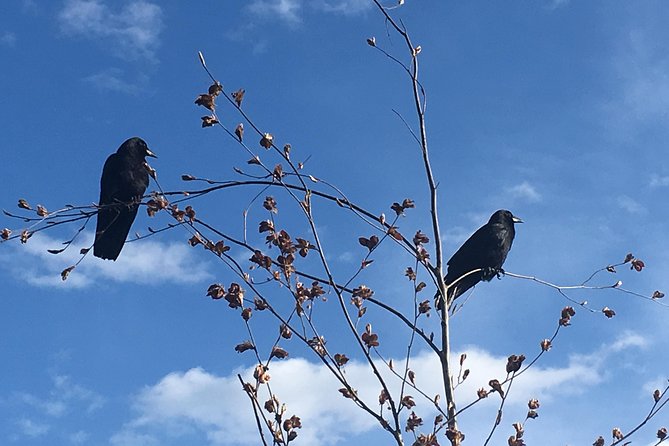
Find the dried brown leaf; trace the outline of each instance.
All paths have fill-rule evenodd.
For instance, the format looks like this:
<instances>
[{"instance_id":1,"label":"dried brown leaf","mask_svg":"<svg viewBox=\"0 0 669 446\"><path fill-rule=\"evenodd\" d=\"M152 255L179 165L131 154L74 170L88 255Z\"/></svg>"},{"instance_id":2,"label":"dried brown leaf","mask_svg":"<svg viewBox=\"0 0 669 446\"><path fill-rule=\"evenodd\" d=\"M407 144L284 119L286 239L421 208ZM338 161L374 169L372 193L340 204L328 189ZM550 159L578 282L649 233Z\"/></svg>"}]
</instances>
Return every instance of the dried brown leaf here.
<instances>
[{"instance_id":1,"label":"dried brown leaf","mask_svg":"<svg viewBox=\"0 0 669 446\"><path fill-rule=\"evenodd\" d=\"M264 133L260 141L260 145L264 148L266 149L270 149L272 147L273 143L273 135L269 133Z\"/></svg>"},{"instance_id":2,"label":"dried brown leaf","mask_svg":"<svg viewBox=\"0 0 669 446\"><path fill-rule=\"evenodd\" d=\"M523 362L526 358L524 355L511 355L507 358L506 371L508 373L514 373L520 370Z\"/></svg>"},{"instance_id":3,"label":"dried brown leaf","mask_svg":"<svg viewBox=\"0 0 669 446\"><path fill-rule=\"evenodd\" d=\"M64 269L61 273L61 278L63 281L67 280L68 277L70 273L74 270L76 266L74 265Z\"/></svg>"},{"instance_id":4,"label":"dried brown leaf","mask_svg":"<svg viewBox=\"0 0 669 446\"><path fill-rule=\"evenodd\" d=\"M225 287L221 284L217 283L209 286L208 290L206 295L211 297L213 299L221 299L225 294Z\"/></svg>"},{"instance_id":5,"label":"dried brown leaf","mask_svg":"<svg viewBox=\"0 0 669 446\"><path fill-rule=\"evenodd\" d=\"M405 395L402 399L400 403L402 407L403 406L409 409L416 406L416 404L412 396L410 395Z\"/></svg>"},{"instance_id":6,"label":"dried brown leaf","mask_svg":"<svg viewBox=\"0 0 669 446\"><path fill-rule=\"evenodd\" d=\"M223 87L221 83L217 81L215 81L208 89L208 93L213 96L217 96L223 91Z\"/></svg>"},{"instance_id":7,"label":"dried brown leaf","mask_svg":"<svg viewBox=\"0 0 669 446\"><path fill-rule=\"evenodd\" d=\"M338 391L346 398L353 399L357 396L357 392L353 389L350 390L346 388L340 388Z\"/></svg>"},{"instance_id":8,"label":"dried brown leaf","mask_svg":"<svg viewBox=\"0 0 669 446\"><path fill-rule=\"evenodd\" d=\"M218 119L213 115L209 115L207 116L203 116L201 117L202 123L202 128L210 127L215 125L219 123Z\"/></svg>"},{"instance_id":9,"label":"dried brown leaf","mask_svg":"<svg viewBox=\"0 0 669 446\"><path fill-rule=\"evenodd\" d=\"M269 358L275 357L279 359L285 359L289 355L287 351L279 346L274 346L271 353Z\"/></svg>"},{"instance_id":10,"label":"dried brown leaf","mask_svg":"<svg viewBox=\"0 0 669 446\"><path fill-rule=\"evenodd\" d=\"M241 107L243 99L245 94L245 89L241 88L235 92L231 94L234 100L234 101L238 107Z\"/></svg>"},{"instance_id":11,"label":"dried brown leaf","mask_svg":"<svg viewBox=\"0 0 669 446\"><path fill-rule=\"evenodd\" d=\"M489 381L490 386L495 392L499 393L501 397L504 397L504 392L500 383L497 379L494 379Z\"/></svg>"},{"instance_id":12,"label":"dried brown leaf","mask_svg":"<svg viewBox=\"0 0 669 446\"><path fill-rule=\"evenodd\" d=\"M334 359L337 365L340 367L344 366L349 360L349 359L346 355L337 353L337 354L334 355Z\"/></svg>"},{"instance_id":13,"label":"dried brown leaf","mask_svg":"<svg viewBox=\"0 0 669 446\"><path fill-rule=\"evenodd\" d=\"M278 211L277 205L275 199L271 196L266 196L266 197L263 203L263 207L267 210L277 215Z\"/></svg>"},{"instance_id":14,"label":"dried brown leaf","mask_svg":"<svg viewBox=\"0 0 669 446\"><path fill-rule=\"evenodd\" d=\"M201 94L196 98L195 103L196 105L205 107L206 108L213 112L215 111L215 98L213 95L209 94Z\"/></svg>"},{"instance_id":15,"label":"dried brown leaf","mask_svg":"<svg viewBox=\"0 0 669 446\"><path fill-rule=\"evenodd\" d=\"M390 236L399 241L401 241L403 240L403 236L401 234L397 229L397 227L393 226L392 226L388 228L387 232Z\"/></svg>"},{"instance_id":16,"label":"dried brown leaf","mask_svg":"<svg viewBox=\"0 0 669 446\"><path fill-rule=\"evenodd\" d=\"M616 315L615 311L609 308L609 307L605 307L602 309L602 313L608 318L612 318Z\"/></svg>"},{"instance_id":17,"label":"dried brown leaf","mask_svg":"<svg viewBox=\"0 0 669 446\"><path fill-rule=\"evenodd\" d=\"M239 353L242 353L248 350L255 350L255 347L252 342L247 340L248 341L246 341L235 346L235 351Z\"/></svg>"},{"instance_id":18,"label":"dried brown leaf","mask_svg":"<svg viewBox=\"0 0 669 446\"><path fill-rule=\"evenodd\" d=\"M617 427L612 429L612 437L617 440L619 440L623 439L624 436L619 428L618 429Z\"/></svg>"},{"instance_id":19,"label":"dried brown leaf","mask_svg":"<svg viewBox=\"0 0 669 446\"><path fill-rule=\"evenodd\" d=\"M21 233L19 238L21 243L23 244L27 243L28 239L32 237L33 234L34 233L27 230L23 230Z\"/></svg>"},{"instance_id":20,"label":"dried brown leaf","mask_svg":"<svg viewBox=\"0 0 669 446\"><path fill-rule=\"evenodd\" d=\"M552 344L550 340L548 339L543 339L540 344L542 351L549 351L552 346Z\"/></svg>"},{"instance_id":21,"label":"dried brown leaf","mask_svg":"<svg viewBox=\"0 0 669 446\"><path fill-rule=\"evenodd\" d=\"M235 130L235 134L240 142L242 142L243 141L244 129L243 123L239 123L236 127Z\"/></svg>"},{"instance_id":22,"label":"dried brown leaf","mask_svg":"<svg viewBox=\"0 0 669 446\"><path fill-rule=\"evenodd\" d=\"M363 237L359 237L358 241L361 246L367 247L369 251L371 251L378 245L379 241L379 240L378 236L374 235L373 235L368 238Z\"/></svg>"}]
</instances>

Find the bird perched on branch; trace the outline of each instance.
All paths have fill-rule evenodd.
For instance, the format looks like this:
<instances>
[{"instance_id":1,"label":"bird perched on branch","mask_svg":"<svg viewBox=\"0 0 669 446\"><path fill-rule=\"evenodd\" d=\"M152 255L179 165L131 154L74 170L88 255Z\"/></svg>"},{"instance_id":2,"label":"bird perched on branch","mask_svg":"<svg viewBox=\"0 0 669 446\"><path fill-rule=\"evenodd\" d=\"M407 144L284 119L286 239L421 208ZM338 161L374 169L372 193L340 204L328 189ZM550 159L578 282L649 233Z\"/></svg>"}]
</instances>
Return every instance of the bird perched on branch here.
<instances>
[{"instance_id":1,"label":"bird perched on branch","mask_svg":"<svg viewBox=\"0 0 669 446\"><path fill-rule=\"evenodd\" d=\"M522 223L521 219L514 216L509 210L498 210L490 217L489 221L468 238L447 263L448 269L445 279L445 285L449 286L447 303L450 303L482 280L490 281L495 275L503 273L502 266L511 248L515 233L515 223ZM467 275L467 273L478 269L482 270Z\"/></svg>"},{"instance_id":2,"label":"bird perched on branch","mask_svg":"<svg viewBox=\"0 0 669 446\"><path fill-rule=\"evenodd\" d=\"M100 196L94 247L94 256L104 259L117 260L128 235L131 226L136 216L141 199L149 184L149 176L146 166L145 157L157 157L154 153L150 151L145 141L137 137L133 137L124 142L115 153L108 157L103 168L100 185Z\"/></svg>"}]
</instances>

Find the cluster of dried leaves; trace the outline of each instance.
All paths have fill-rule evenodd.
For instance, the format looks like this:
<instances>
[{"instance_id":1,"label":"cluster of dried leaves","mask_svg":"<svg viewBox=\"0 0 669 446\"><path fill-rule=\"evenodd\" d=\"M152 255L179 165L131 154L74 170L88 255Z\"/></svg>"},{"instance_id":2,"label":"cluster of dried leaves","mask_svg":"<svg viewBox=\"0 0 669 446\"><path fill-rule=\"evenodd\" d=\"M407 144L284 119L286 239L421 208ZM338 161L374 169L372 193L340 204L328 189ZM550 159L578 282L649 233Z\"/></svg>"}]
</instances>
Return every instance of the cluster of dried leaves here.
<instances>
[{"instance_id":1,"label":"cluster of dried leaves","mask_svg":"<svg viewBox=\"0 0 669 446\"><path fill-rule=\"evenodd\" d=\"M287 281L291 279L295 271L295 253L297 253L302 257L306 257L310 250L317 248L312 243L302 238L296 238L296 244L286 230L275 231L274 224L270 219L259 223L259 233L267 233L266 240L267 245L271 247L275 246L279 248L280 253L274 260L270 257L264 254L259 250L255 250L253 254L249 259L253 264L270 272L273 278L278 281L283 277ZM305 296L302 289L298 289L298 301L303 302L305 297L313 298L324 293L315 290L310 296ZM273 270L273 266L279 268ZM317 285L316 281L313 285Z\"/></svg>"},{"instance_id":2,"label":"cluster of dried leaves","mask_svg":"<svg viewBox=\"0 0 669 446\"><path fill-rule=\"evenodd\" d=\"M661 426L656 433L656 438L660 439L656 444L664 442L668 437L668 433L667 428ZM618 442L624 440L626 437L622 432L620 428L616 427L612 429L612 437L614 441ZM599 436L592 445L595 446L604 446L606 442L603 436ZM632 443L629 441L625 443L622 446L626 446Z\"/></svg>"},{"instance_id":3,"label":"cluster of dried leaves","mask_svg":"<svg viewBox=\"0 0 669 446\"><path fill-rule=\"evenodd\" d=\"M258 384L265 384L269 379L265 366L260 365L255 368L254 376L258 382L255 386L250 383L243 383L244 390L252 401L255 409L258 416L258 410L262 411L262 417L273 438L273 444L286 445L294 441L298 436L296 429L301 429L302 425L301 418L296 415L287 416L287 408L286 404L280 402L279 398L274 393L261 405L258 399Z\"/></svg>"}]
</instances>

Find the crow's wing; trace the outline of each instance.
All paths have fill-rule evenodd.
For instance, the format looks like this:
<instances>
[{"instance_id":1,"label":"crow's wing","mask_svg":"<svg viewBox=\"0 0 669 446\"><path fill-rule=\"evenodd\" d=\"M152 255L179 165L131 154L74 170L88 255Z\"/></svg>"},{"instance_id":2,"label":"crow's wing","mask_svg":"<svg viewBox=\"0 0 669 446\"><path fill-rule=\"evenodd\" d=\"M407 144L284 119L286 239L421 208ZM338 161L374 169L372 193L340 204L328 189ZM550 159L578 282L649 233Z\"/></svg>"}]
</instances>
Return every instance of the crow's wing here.
<instances>
[{"instance_id":1,"label":"crow's wing","mask_svg":"<svg viewBox=\"0 0 669 446\"><path fill-rule=\"evenodd\" d=\"M108 157L103 167L103 169L100 184L100 197L99 204L102 205L114 203L116 200L120 200L121 183L122 173L124 167L121 157L115 153Z\"/></svg>"},{"instance_id":2,"label":"crow's wing","mask_svg":"<svg viewBox=\"0 0 669 446\"><path fill-rule=\"evenodd\" d=\"M448 271L445 278L446 284L450 284L469 272L481 268L501 268L509 249L510 245L507 241L510 235L508 228L500 224L486 224L477 230L458 250L447 263ZM466 277L458 282L456 290L448 293L457 297L478 283L482 278L482 272L477 272Z\"/></svg>"},{"instance_id":3,"label":"crow's wing","mask_svg":"<svg viewBox=\"0 0 669 446\"><path fill-rule=\"evenodd\" d=\"M133 179L137 176L127 165L119 154L112 154L104 164L100 186L100 206L109 205L117 205L99 209L96 230L96 237L94 247L94 255L99 258L116 260L124 244L132 224L136 216L138 208L137 204L131 204L132 200L137 196L137 188ZM144 194L145 187L138 195ZM129 203L124 206L119 203Z\"/></svg>"}]
</instances>

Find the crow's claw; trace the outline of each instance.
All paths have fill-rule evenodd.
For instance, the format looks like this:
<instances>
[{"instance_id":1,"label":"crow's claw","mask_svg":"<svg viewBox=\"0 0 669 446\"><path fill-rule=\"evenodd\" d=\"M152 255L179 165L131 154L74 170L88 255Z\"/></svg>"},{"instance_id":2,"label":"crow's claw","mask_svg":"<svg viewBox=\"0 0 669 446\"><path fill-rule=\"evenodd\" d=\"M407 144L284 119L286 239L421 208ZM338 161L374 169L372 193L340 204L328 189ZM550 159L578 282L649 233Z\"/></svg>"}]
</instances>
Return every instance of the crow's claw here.
<instances>
[{"instance_id":1,"label":"crow's claw","mask_svg":"<svg viewBox=\"0 0 669 446\"><path fill-rule=\"evenodd\" d=\"M495 268L491 267L483 267L482 270L481 275L481 279L485 281L489 281L493 279L492 278L496 276L497 272Z\"/></svg>"}]
</instances>

